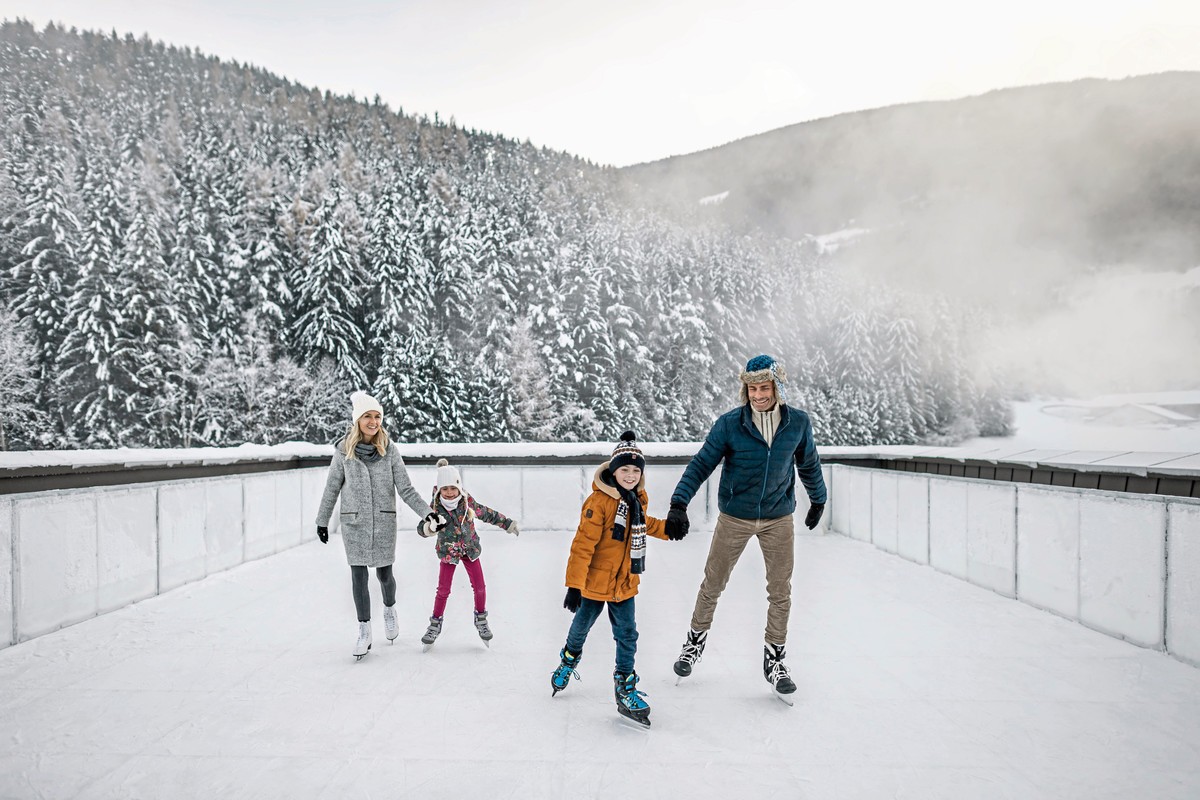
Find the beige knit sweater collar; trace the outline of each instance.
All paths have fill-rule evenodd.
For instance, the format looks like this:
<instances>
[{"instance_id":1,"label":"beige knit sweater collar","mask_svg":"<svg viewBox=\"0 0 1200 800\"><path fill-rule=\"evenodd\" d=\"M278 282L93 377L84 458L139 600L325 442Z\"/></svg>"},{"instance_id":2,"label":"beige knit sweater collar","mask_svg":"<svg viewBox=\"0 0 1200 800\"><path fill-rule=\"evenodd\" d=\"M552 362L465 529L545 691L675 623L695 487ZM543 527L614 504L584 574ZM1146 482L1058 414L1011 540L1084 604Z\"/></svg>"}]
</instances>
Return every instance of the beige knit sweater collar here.
<instances>
[{"instance_id":1,"label":"beige knit sweater collar","mask_svg":"<svg viewBox=\"0 0 1200 800\"><path fill-rule=\"evenodd\" d=\"M776 431L779 425L781 417L780 405L777 402L772 409L764 412L759 412L751 407L751 413L754 424L757 429L763 437L769 448L771 445Z\"/></svg>"}]
</instances>

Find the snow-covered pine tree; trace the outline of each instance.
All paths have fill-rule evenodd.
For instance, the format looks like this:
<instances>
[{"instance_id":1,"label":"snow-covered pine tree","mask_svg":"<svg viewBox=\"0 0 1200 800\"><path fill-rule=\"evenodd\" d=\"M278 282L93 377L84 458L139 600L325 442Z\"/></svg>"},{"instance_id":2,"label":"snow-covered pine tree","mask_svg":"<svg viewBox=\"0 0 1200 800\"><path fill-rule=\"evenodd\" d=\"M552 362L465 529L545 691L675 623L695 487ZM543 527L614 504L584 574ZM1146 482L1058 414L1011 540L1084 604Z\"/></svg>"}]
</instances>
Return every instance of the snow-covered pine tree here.
<instances>
[{"instance_id":1,"label":"snow-covered pine tree","mask_svg":"<svg viewBox=\"0 0 1200 800\"><path fill-rule=\"evenodd\" d=\"M366 377L362 364L363 338L357 320L362 297L360 269L353 256L346 248L334 213L341 199L336 191L326 194L313 212L311 240L306 253L307 259L295 289L295 318L290 331L292 351L300 354L304 364L311 368L327 357L332 361L341 379L351 386L366 386Z\"/></svg>"},{"instance_id":2,"label":"snow-covered pine tree","mask_svg":"<svg viewBox=\"0 0 1200 800\"><path fill-rule=\"evenodd\" d=\"M21 320L16 313L0 305L0 450L24 449L44 446L52 441L53 434L49 427L49 418L42 411L35 399L37 395L39 350L29 334L30 322Z\"/></svg>"},{"instance_id":3,"label":"snow-covered pine tree","mask_svg":"<svg viewBox=\"0 0 1200 800\"><path fill-rule=\"evenodd\" d=\"M162 236L166 215L163 210L164 173L152 148L142 147L142 159L128 203L130 223L125 233L119 269L123 319L121 334L136 365L130 377L135 388L128 396L125 407L129 420L124 439L153 446L172 446L187 437L187 432L172 427L174 418L156 415L157 399L180 366L180 313L176 302L175 281L166 262Z\"/></svg>"},{"instance_id":4,"label":"snow-covered pine tree","mask_svg":"<svg viewBox=\"0 0 1200 800\"><path fill-rule=\"evenodd\" d=\"M542 442L551 440L555 424L555 413L549 378L527 320L521 320L512 325L509 337L509 348L504 363L509 379L509 390L512 401L508 422L516 441Z\"/></svg>"},{"instance_id":5,"label":"snow-covered pine tree","mask_svg":"<svg viewBox=\"0 0 1200 800\"><path fill-rule=\"evenodd\" d=\"M56 365L58 391L65 430L82 445L104 447L125 445L123 433L131 419L127 410L130 396L139 390L134 377L138 369L137 354L125 332L124 286L118 269L126 225L119 195L117 171L100 149L95 147L84 165L83 197L90 214L84 222L79 253L79 277L69 297L65 322L66 332Z\"/></svg>"},{"instance_id":6,"label":"snow-covered pine tree","mask_svg":"<svg viewBox=\"0 0 1200 800\"><path fill-rule=\"evenodd\" d=\"M286 280L286 245L279 219L285 207L279 193L285 182L277 165L251 167L246 174L246 209L240 218L242 226L237 238L244 244L247 253L246 276L249 294L247 301L248 310L259 317L261 326L267 330L273 341L284 339L284 308L291 305L292 299Z\"/></svg>"},{"instance_id":7,"label":"snow-covered pine tree","mask_svg":"<svg viewBox=\"0 0 1200 800\"><path fill-rule=\"evenodd\" d=\"M38 372L37 393L44 407L50 399L43 390L48 387L53 376L53 366L62 344L69 292L77 277L76 251L79 246L80 226L67 201L68 186L64 174L65 151L61 148L48 149L46 160L35 163L22 223L14 238L21 241L19 261L12 270L13 282L16 287L15 308L21 318L29 320L31 333L38 350L37 367Z\"/></svg>"}]
</instances>

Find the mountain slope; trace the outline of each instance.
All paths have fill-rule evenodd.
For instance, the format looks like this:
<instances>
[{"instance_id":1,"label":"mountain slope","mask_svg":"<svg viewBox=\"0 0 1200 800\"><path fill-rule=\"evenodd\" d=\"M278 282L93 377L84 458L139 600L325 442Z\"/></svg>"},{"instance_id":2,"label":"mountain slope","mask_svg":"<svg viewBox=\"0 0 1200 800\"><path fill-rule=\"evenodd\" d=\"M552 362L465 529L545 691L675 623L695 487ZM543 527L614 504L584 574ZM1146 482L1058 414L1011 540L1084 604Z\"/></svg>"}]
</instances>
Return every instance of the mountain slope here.
<instances>
[{"instance_id":1,"label":"mountain slope","mask_svg":"<svg viewBox=\"0 0 1200 800\"><path fill-rule=\"evenodd\" d=\"M912 287L936 286L974 299L1034 301L1076 276L1109 266L1179 270L1200 262L1200 73L1166 73L1115 81L1093 80L1003 90L955 101L919 103L846 114L787 127L697 153L627 168L621 172L631 193L687 207L706 197L729 193L721 202L705 205L701 213L741 230L758 229L796 239L858 227L872 231L837 252L841 264Z\"/></svg>"}]
</instances>

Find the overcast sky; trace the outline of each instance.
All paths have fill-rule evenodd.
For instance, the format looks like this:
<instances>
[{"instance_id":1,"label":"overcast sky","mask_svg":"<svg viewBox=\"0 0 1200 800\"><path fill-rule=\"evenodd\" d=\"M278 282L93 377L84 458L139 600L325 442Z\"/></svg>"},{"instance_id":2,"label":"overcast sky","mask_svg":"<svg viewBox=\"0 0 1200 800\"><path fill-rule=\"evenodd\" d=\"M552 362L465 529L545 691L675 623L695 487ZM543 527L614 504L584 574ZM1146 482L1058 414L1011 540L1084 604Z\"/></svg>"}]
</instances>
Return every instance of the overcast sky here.
<instances>
[{"instance_id":1,"label":"overcast sky","mask_svg":"<svg viewBox=\"0 0 1200 800\"><path fill-rule=\"evenodd\" d=\"M954 0L823 0L819 3L764 0L370 0L261 2L254 0L2 0L0 16L141 35L256 65L304 84L364 98L380 95L392 108L455 119L462 125L568 151L599 163L625 165L703 149L790 124L850 111L919 100L955 98L997 88L1087 77L1120 77L1172 70L1200 70L1200 3L1196 0L1007 0L1003 3Z\"/></svg>"}]
</instances>

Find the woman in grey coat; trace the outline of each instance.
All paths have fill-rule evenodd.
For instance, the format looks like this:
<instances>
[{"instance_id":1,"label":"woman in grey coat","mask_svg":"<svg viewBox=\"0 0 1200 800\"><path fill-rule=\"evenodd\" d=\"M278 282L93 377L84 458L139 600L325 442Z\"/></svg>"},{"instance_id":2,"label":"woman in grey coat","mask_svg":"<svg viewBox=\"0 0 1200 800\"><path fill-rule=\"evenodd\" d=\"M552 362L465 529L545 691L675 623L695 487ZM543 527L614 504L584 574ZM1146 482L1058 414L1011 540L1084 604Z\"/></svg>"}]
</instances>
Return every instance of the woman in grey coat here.
<instances>
[{"instance_id":1,"label":"woman in grey coat","mask_svg":"<svg viewBox=\"0 0 1200 800\"><path fill-rule=\"evenodd\" d=\"M428 505L412 486L404 462L396 448L389 446L389 437L383 426L382 408L377 400L363 391L351 394L353 420L345 438L339 443L331 462L326 485L316 521L318 537L324 543L328 543L328 526L336 502L341 495L340 521L347 560L351 568L353 593L359 624L359 632L353 654L359 660L370 651L372 641L368 567L375 567L383 594L385 633L390 642L398 636L398 628L395 610L396 584L392 570L396 547L396 492L420 516L431 516Z\"/></svg>"}]
</instances>

